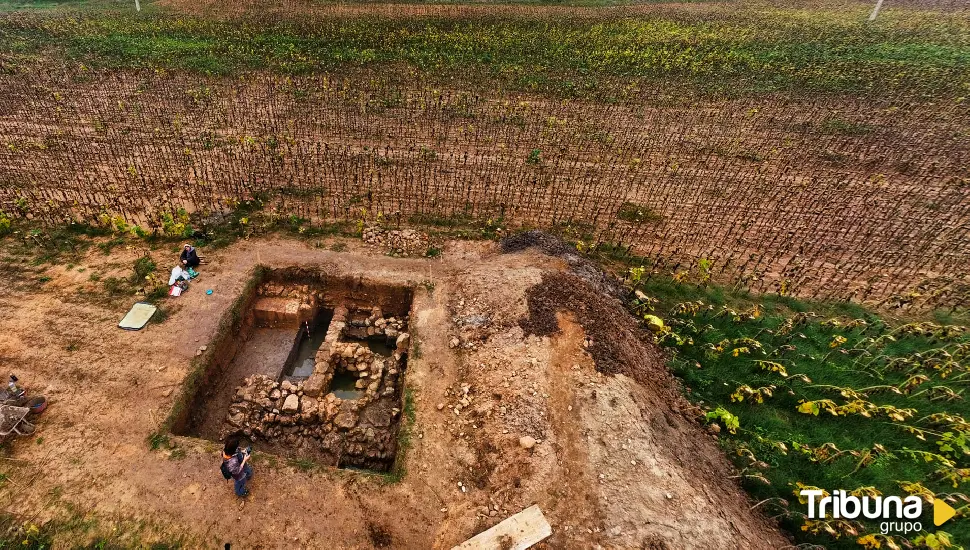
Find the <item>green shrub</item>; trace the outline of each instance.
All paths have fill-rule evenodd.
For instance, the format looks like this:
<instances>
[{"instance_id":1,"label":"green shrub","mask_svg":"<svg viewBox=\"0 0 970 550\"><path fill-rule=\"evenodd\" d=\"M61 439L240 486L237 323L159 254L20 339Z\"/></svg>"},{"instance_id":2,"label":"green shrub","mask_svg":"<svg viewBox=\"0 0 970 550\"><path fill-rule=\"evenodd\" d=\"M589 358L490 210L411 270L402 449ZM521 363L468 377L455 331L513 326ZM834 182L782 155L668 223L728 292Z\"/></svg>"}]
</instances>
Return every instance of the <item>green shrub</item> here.
<instances>
[{"instance_id":1,"label":"green shrub","mask_svg":"<svg viewBox=\"0 0 970 550\"><path fill-rule=\"evenodd\" d=\"M662 220L662 216L652 211L649 207L629 202L623 202L617 212L617 217L621 220L628 222L637 224L655 222Z\"/></svg>"},{"instance_id":2,"label":"green shrub","mask_svg":"<svg viewBox=\"0 0 970 550\"><path fill-rule=\"evenodd\" d=\"M135 261L133 268L136 276L139 281L144 279L149 275L155 272L157 266L150 256L145 255Z\"/></svg>"},{"instance_id":3,"label":"green shrub","mask_svg":"<svg viewBox=\"0 0 970 550\"><path fill-rule=\"evenodd\" d=\"M0 238L8 234L12 231L12 221L4 212L0 211Z\"/></svg>"},{"instance_id":4,"label":"green shrub","mask_svg":"<svg viewBox=\"0 0 970 550\"><path fill-rule=\"evenodd\" d=\"M540 164L541 160L541 150L537 148L532 150L529 154L526 159L526 163L529 164L536 165Z\"/></svg>"}]
</instances>

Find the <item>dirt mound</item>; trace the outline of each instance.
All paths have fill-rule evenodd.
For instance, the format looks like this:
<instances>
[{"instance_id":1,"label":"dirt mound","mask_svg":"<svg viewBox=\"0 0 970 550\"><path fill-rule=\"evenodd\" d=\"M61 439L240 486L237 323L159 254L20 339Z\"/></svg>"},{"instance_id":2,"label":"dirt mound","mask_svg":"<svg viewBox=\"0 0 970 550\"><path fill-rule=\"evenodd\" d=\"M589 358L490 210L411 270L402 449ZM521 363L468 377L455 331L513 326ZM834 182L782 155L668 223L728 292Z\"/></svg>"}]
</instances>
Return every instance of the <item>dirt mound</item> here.
<instances>
[{"instance_id":1,"label":"dirt mound","mask_svg":"<svg viewBox=\"0 0 970 550\"><path fill-rule=\"evenodd\" d=\"M560 257L568 262L569 272L544 273L541 283L531 288L527 295L529 317L519 322L525 332L541 336L549 336L560 332L557 313L564 311L575 312L587 336L588 349L595 360L597 371L610 374L622 373L646 385L656 386L656 380L673 381L664 365L663 354L658 347L648 341L636 322L624 309L621 300L630 293L620 281L606 273L590 261L578 255L575 248L560 238L540 231L530 231L505 238L501 244L502 251L506 253L534 248L548 255ZM670 383L657 386L658 390L672 387Z\"/></svg>"},{"instance_id":2,"label":"dirt mound","mask_svg":"<svg viewBox=\"0 0 970 550\"><path fill-rule=\"evenodd\" d=\"M557 314L562 311L571 311L575 313L587 336L586 345L595 362L598 371L608 374L621 373L664 394L665 398L678 399L674 382L665 366L664 354L656 345L646 340L647 336L625 310L619 301L593 288L581 277L570 273L560 272L544 274L541 283L531 288L526 296L530 317L520 320L520 325L525 332L547 337L560 332Z\"/></svg>"},{"instance_id":3,"label":"dirt mound","mask_svg":"<svg viewBox=\"0 0 970 550\"><path fill-rule=\"evenodd\" d=\"M549 256L558 257L566 261L569 266L570 271L585 281L601 293L614 298L623 299L630 293L620 281L604 272L594 263L580 255L575 247L561 238L538 230L533 230L514 235L503 239L500 244L503 253L514 253L533 248Z\"/></svg>"}]
</instances>

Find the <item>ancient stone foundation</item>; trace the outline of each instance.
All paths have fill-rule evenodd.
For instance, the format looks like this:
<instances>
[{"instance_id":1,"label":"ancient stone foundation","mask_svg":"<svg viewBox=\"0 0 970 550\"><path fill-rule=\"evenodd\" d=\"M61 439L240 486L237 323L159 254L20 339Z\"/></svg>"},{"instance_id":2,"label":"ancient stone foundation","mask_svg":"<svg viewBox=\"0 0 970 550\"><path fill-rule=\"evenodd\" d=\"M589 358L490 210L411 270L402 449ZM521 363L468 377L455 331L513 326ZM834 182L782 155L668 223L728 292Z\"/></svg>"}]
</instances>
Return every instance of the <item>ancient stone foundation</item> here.
<instances>
[{"instance_id":1,"label":"ancient stone foundation","mask_svg":"<svg viewBox=\"0 0 970 550\"><path fill-rule=\"evenodd\" d=\"M400 417L402 384L410 338L407 332L407 317L385 317L380 307L362 309L340 305L335 307L323 341L313 356L313 371L307 378L299 379L283 376L279 380L263 375L250 375L236 391L228 411L223 433L241 432L258 444L262 441L274 446L295 449L327 464L382 470L389 469L395 457L397 423ZM261 289L253 311L258 322L275 327L299 327L313 318L323 298L322 293L305 286L292 288L273 283ZM379 344L389 355L374 352L368 342ZM341 388L332 388L336 378L341 378Z\"/></svg>"}]
</instances>

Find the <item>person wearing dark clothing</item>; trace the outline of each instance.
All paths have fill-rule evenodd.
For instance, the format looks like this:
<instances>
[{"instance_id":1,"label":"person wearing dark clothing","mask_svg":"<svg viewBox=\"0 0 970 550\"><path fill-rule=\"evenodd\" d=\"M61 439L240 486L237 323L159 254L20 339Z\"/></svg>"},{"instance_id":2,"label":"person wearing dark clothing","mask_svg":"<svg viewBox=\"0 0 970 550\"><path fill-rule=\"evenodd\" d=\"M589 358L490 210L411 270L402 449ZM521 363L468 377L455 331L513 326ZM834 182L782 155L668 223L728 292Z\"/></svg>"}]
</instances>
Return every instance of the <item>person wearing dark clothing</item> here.
<instances>
[{"instance_id":1,"label":"person wearing dark clothing","mask_svg":"<svg viewBox=\"0 0 970 550\"><path fill-rule=\"evenodd\" d=\"M185 244L180 256L181 263L184 269L199 267L201 261L195 248L189 244Z\"/></svg>"},{"instance_id":2,"label":"person wearing dark clothing","mask_svg":"<svg viewBox=\"0 0 970 550\"><path fill-rule=\"evenodd\" d=\"M246 497L249 493L247 486L248 481L253 477L253 471L251 466L247 464L252 452L248 449L239 449L239 440L238 436L230 436L227 440L224 448L222 469L224 474L230 476L234 481L234 490L236 495L242 498Z\"/></svg>"}]
</instances>

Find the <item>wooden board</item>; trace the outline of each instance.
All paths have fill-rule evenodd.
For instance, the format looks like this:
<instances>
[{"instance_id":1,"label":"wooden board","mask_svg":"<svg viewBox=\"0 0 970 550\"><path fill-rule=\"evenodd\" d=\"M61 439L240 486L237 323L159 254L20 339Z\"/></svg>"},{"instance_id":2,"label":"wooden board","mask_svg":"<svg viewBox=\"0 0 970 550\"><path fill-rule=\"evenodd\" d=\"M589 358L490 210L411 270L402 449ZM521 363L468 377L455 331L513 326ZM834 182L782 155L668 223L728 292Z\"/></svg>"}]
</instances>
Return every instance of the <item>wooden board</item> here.
<instances>
[{"instance_id":1,"label":"wooden board","mask_svg":"<svg viewBox=\"0 0 970 550\"><path fill-rule=\"evenodd\" d=\"M536 504L519 513L511 516L498 524L455 547L451 550L524 550L550 536L552 532L550 525Z\"/></svg>"},{"instance_id":2,"label":"wooden board","mask_svg":"<svg viewBox=\"0 0 970 550\"><path fill-rule=\"evenodd\" d=\"M145 302L139 302L133 305L131 309L120 322L118 326L125 330L140 330L145 326L157 310L156 306Z\"/></svg>"}]
</instances>

